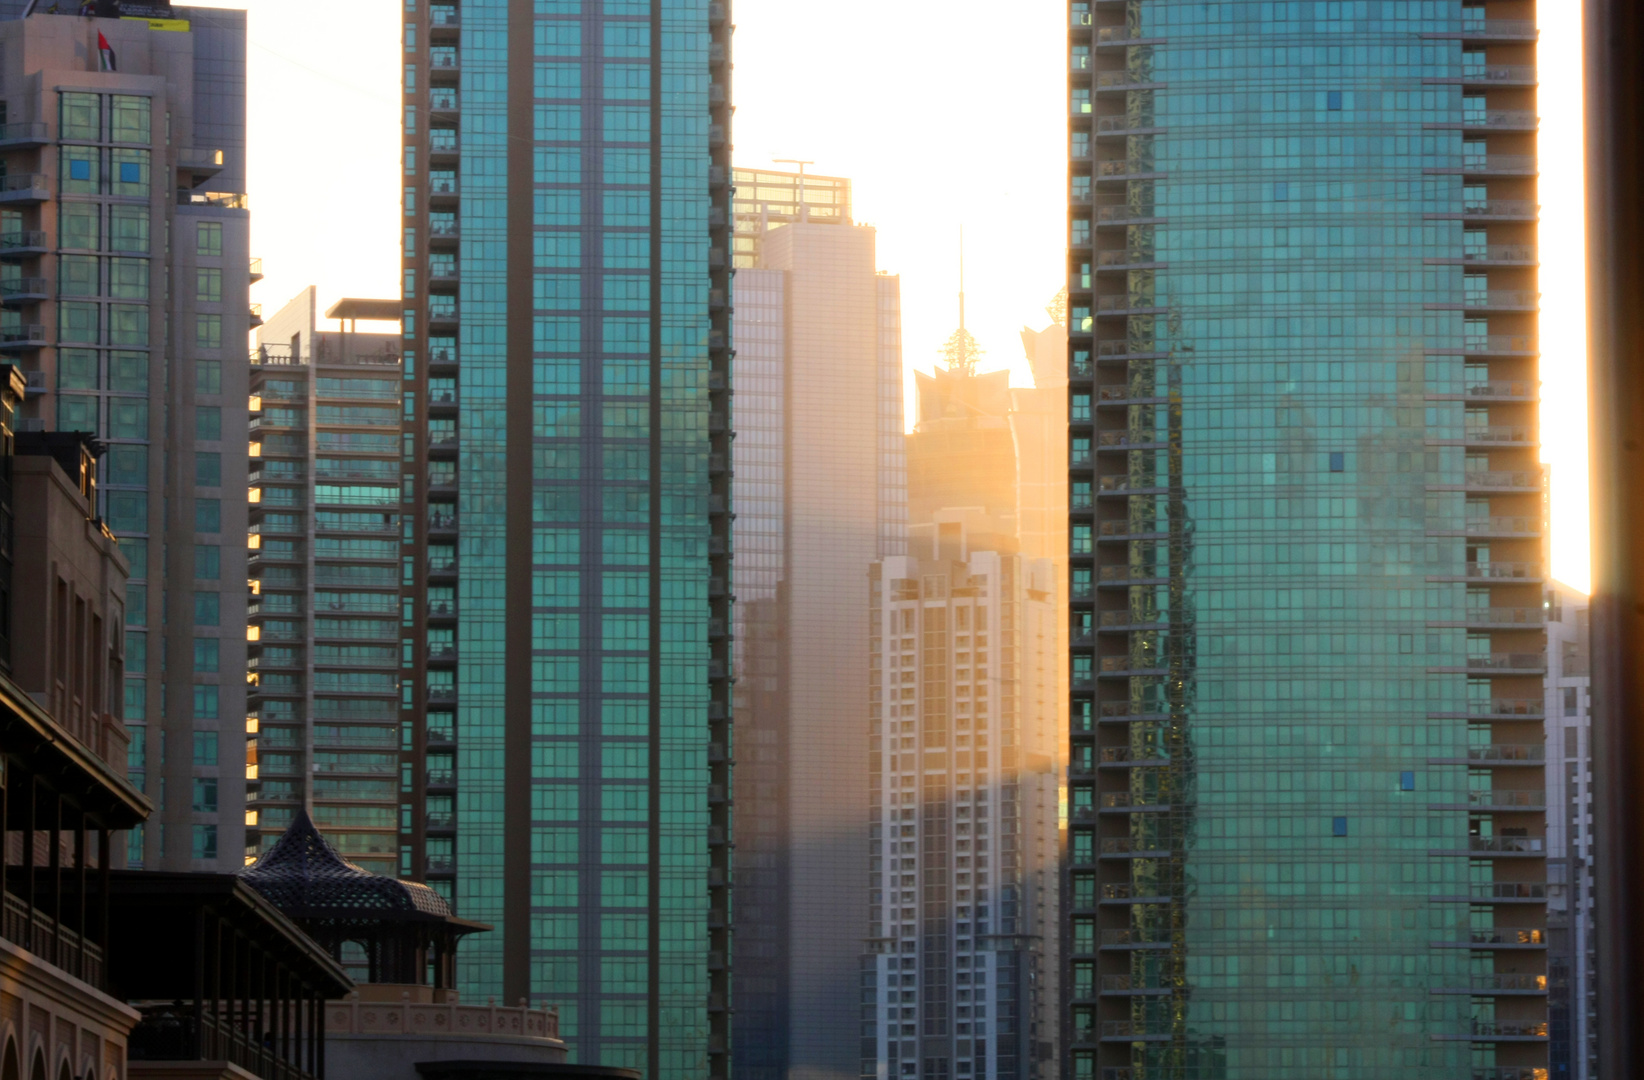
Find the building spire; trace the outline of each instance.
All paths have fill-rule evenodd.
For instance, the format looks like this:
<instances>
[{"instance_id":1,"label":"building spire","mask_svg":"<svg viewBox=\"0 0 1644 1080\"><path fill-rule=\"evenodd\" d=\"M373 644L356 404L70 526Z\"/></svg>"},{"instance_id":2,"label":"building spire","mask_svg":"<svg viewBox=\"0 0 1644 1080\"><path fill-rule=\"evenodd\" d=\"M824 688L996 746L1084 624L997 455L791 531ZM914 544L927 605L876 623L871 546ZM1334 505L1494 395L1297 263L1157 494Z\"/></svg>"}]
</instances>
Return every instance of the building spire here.
<instances>
[{"instance_id":1,"label":"building spire","mask_svg":"<svg viewBox=\"0 0 1644 1080\"><path fill-rule=\"evenodd\" d=\"M963 229L961 224L959 232L959 327L942 346L940 350L950 374L968 378L976 374L976 367L984 352L965 326L964 250Z\"/></svg>"}]
</instances>

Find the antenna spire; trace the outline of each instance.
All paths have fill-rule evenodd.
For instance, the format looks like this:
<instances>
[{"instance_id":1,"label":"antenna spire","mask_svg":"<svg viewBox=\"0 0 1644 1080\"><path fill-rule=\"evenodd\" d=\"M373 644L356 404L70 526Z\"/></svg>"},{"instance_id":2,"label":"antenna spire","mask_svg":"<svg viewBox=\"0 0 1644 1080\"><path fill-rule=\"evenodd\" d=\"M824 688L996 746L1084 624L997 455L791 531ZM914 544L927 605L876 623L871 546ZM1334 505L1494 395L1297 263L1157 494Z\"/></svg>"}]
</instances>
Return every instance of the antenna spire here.
<instances>
[{"instance_id":1,"label":"antenna spire","mask_svg":"<svg viewBox=\"0 0 1644 1080\"><path fill-rule=\"evenodd\" d=\"M959 239L959 327L947 340L939 350L945 361L950 374L968 378L975 375L978 362L983 355L983 351L965 326L964 253L963 229L961 225Z\"/></svg>"}]
</instances>

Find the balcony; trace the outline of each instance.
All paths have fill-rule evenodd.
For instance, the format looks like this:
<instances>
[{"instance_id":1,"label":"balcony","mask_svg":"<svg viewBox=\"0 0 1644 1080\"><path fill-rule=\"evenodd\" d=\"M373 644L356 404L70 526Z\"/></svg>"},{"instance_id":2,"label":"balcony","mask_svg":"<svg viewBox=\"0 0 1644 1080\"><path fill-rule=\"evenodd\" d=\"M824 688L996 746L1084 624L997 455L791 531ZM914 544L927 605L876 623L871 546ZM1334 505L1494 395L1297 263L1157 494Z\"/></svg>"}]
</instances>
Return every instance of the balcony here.
<instances>
[{"instance_id":1,"label":"balcony","mask_svg":"<svg viewBox=\"0 0 1644 1080\"><path fill-rule=\"evenodd\" d=\"M1119 1021L1103 1021L1099 1026L1100 1038L1104 1041L1142 1042L1167 1042L1173 1038L1174 1026L1168 1021L1143 1022L1139 1021L1121 1020Z\"/></svg>"},{"instance_id":2,"label":"balcony","mask_svg":"<svg viewBox=\"0 0 1644 1080\"><path fill-rule=\"evenodd\" d=\"M1484 66L1463 71L1459 77L1435 78L1422 79L1424 83L1429 84L1501 85L1534 86L1538 80L1537 69L1531 65L1488 64Z\"/></svg>"},{"instance_id":3,"label":"balcony","mask_svg":"<svg viewBox=\"0 0 1644 1080\"><path fill-rule=\"evenodd\" d=\"M1425 39L1457 39L1468 41L1534 42L1537 38L1534 20L1465 18L1460 31L1446 31L1424 32L1420 36Z\"/></svg>"},{"instance_id":4,"label":"balcony","mask_svg":"<svg viewBox=\"0 0 1644 1080\"><path fill-rule=\"evenodd\" d=\"M1114 406L1136 404L1156 404L1165 402L1165 396L1160 394L1151 380L1135 380L1129 383L1101 385L1098 390L1097 405Z\"/></svg>"},{"instance_id":5,"label":"balcony","mask_svg":"<svg viewBox=\"0 0 1644 1080\"><path fill-rule=\"evenodd\" d=\"M1172 987L1146 981L1128 974L1102 975L1100 981L1100 992L1105 995L1137 996L1154 995L1168 995L1172 993Z\"/></svg>"},{"instance_id":6,"label":"balcony","mask_svg":"<svg viewBox=\"0 0 1644 1080\"><path fill-rule=\"evenodd\" d=\"M1130 747L1102 747L1100 753L1100 766L1146 767L1150 766L1161 767L1169 764L1169 758L1157 749L1138 751Z\"/></svg>"},{"instance_id":7,"label":"balcony","mask_svg":"<svg viewBox=\"0 0 1644 1080\"><path fill-rule=\"evenodd\" d=\"M1489 563L1471 562L1466 563L1464 578L1477 580L1514 581L1539 581L1542 577L1542 569L1539 563L1494 561Z\"/></svg>"},{"instance_id":8,"label":"balcony","mask_svg":"<svg viewBox=\"0 0 1644 1080\"><path fill-rule=\"evenodd\" d=\"M1467 852L1473 855L1522 855L1539 857L1545 854L1543 838L1534 837L1521 837L1500 836L1496 837L1470 837Z\"/></svg>"},{"instance_id":9,"label":"balcony","mask_svg":"<svg viewBox=\"0 0 1644 1080\"><path fill-rule=\"evenodd\" d=\"M1536 129L1539 120L1533 110L1488 109L1480 112L1464 115L1459 124L1452 122L1427 123L1422 126L1427 129L1452 129L1460 127L1470 130L1481 129L1523 132L1530 132Z\"/></svg>"},{"instance_id":10,"label":"balcony","mask_svg":"<svg viewBox=\"0 0 1644 1080\"><path fill-rule=\"evenodd\" d=\"M1155 209L1151 207L1132 206L1128 204L1111 204L1094 206L1094 221L1101 225L1125 225L1162 222ZM1100 308L1100 310L1118 310L1115 308Z\"/></svg>"},{"instance_id":11,"label":"balcony","mask_svg":"<svg viewBox=\"0 0 1644 1080\"><path fill-rule=\"evenodd\" d=\"M1099 580L1102 585L1125 585L1151 583L1164 583L1168 577L1168 570L1164 568L1141 566L1119 565L1100 567Z\"/></svg>"},{"instance_id":12,"label":"balcony","mask_svg":"<svg viewBox=\"0 0 1644 1080\"><path fill-rule=\"evenodd\" d=\"M1098 495L1158 494L1167 491L1167 485L1157 478L1135 477L1123 473L1100 475L1097 490Z\"/></svg>"},{"instance_id":13,"label":"balcony","mask_svg":"<svg viewBox=\"0 0 1644 1080\"><path fill-rule=\"evenodd\" d=\"M442 87L432 87L429 94L429 108L432 115L437 117L443 114L446 120L455 120L460 107L460 99L458 91L454 88Z\"/></svg>"},{"instance_id":14,"label":"balcony","mask_svg":"<svg viewBox=\"0 0 1644 1080\"><path fill-rule=\"evenodd\" d=\"M1535 538L1541 536L1541 524L1539 519L1521 516L1491 516L1467 521L1462 531L1465 536L1472 538Z\"/></svg>"},{"instance_id":15,"label":"balcony","mask_svg":"<svg viewBox=\"0 0 1644 1080\"><path fill-rule=\"evenodd\" d=\"M1123 115L1096 117L1093 126L1093 132L1098 135L1125 136L1136 134L1152 134L1164 131L1150 118L1133 118Z\"/></svg>"},{"instance_id":16,"label":"balcony","mask_svg":"<svg viewBox=\"0 0 1644 1080\"><path fill-rule=\"evenodd\" d=\"M1483 292L1473 293L1464 296L1461 306L1465 310L1473 312L1533 312L1539 310L1539 293L1521 290L1488 290ZM1432 304L1426 305L1429 310L1442 310L1455 305Z\"/></svg>"},{"instance_id":17,"label":"balcony","mask_svg":"<svg viewBox=\"0 0 1644 1080\"><path fill-rule=\"evenodd\" d=\"M1538 217L1539 205L1533 200L1484 199L1464 202L1460 212L1464 219L1488 219L1533 221ZM1423 216L1430 219L1456 216L1454 211L1428 213Z\"/></svg>"},{"instance_id":18,"label":"balcony","mask_svg":"<svg viewBox=\"0 0 1644 1080\"><path fill-rule=\"evenodd\" d=\"M1166 39L1157 35L1150 35L1138 29L1126 26L1110 26L1096 29L1094 41L1098 45L1130 45L1140 43L1163 43Z\"/></svg>"},{"instance_id":19,"label":"balcony","mask_svg":"<svg viewBox=\"0 0 1644 1080\"><path fill-rule=\"evenodd\" d=\"M0 124L0 150L16 149L46 145L51 141L48 136L47 126L43 121Z\"/></svg>"},{"instance_id":20,"label":"balcony","mask_svg":"<svg viewBox=\"0 0 1644 1080\"><path fill-rule=\"evenodd\" d=\"M1165 931L1125 928L1103 930L1101 934L1101 947L1106 948L1169 948L1170 940Z\"/></svg>"},{"instance_id":21,"label":"balcony","mask_svg":"<svg viewBox=\"0 0 1644 1080\"><path fill-rule=\"evenodd\" d=\"M1530 1040L1541 1041L1547 1039L1548 1027L1546 1022L1522 1021L1496 1021L1474 1020L1471 1023L1471 1040L1505 1041L1522 1040ZM1437 1036L1442 1039L1455 1037Z\"/></svg>"},{"instance_id":22,"label":"balcony","mask_svg":"<svg viewBox=\"0 0 1644 1080\"><path fill-rule=\"evenodd\" d=\"M1428 622L1429 627L1471 626L1484 627L1515 627L1533 630L1541 629L1545 622L1543 609L1539 607L1490 607L1466 610L1462 619L1433 621Z\"/></svg>"},{"instance_id":23,"label":"balcony","mask_svg":"<svg viewBox=\"0 0 1644 1080\"><path fill-rule=\"evenodd\" d=\"M40 203L48 201L52 198L52 188L49 178L42 174L19 174L0 177L0 204Z\"/></svg>"},{"instance_id":24,"label":"balcony","mask_svg":"<svg viewBox=\"0 0 1644 1080\"><path fill-rule=\"evenodd\" d=\"M427 604L427 616L431 619L455 619L457 614L457 602L453 599L430 599Z\"/></svg>"},{"instance_id":25,"label":"balcony","mask_svg":"<svg viewBox=\"0 0 1644 1080\"><path fill-rule=\"evenodd\" d=\"M1102 838L1100 856L1125 858L1138 857L1163 857L1169 853L1167 842L1160 840L1156 841L1140 840L1124 837L1118 838ZM1131 944L1156 944L1161 946L1165 943L1142 942L1138 941ZM1110 931L1105 933L1130 933L1130 931Z\"/></svg>"},{"instance_id":26,"label":"balcony","mask_svg":"<svg viewBox=\"0 0 1644 1080\"><path fill-rule=\"evenodd\" d=\"M1502 652L1483 655L1467 656L1466 661L1467 672L1506 672L1528 674L1543 674L1546 669L1545 654L1540 652L1521 653Z\"/></svg>"},{"instance_id":27,"label":"balcony","mask_svg":"<svg viewBox=\"0 0 1644 1080\"><path fill-rule=\"evenodd\" d=\"M1101 811L1140 812L1168 812L1171 808L1171 803L1149 800L1145 796L1133 795L1129 792L1106 792L1101 794L1100 807Z\"/></svg>"},{"instance_id":28,"label":"balcony","mask_svg":"<svg viewBox=\"0 0 1644 1080\"><path fill-rule=\"evenodd\" d=\"M0 232L0 260L14 260L30 258L46 253L49 249L46 232L37 230Z\"/></svg>"},{"instance_id":29,"label":"balcony","mask_svg":"<svg viewBox=\"0 0 1644 1080\"><path fill-rule=\"evenodd\" d=\"M488 1036L497 1039L559 1039L558 1010L525 1006L508 1006L495 1004L463 1005L454 1000L435 1003L404 1000L394 1002L362 1001L357 990L344 1000L327 1002L325 1006L325 1030L327 1035L400 1036L416 1032L439 1033L461 1037Z\"/></svg>"},{"instance_id":30,"label":"balcony","mask_svg":"<svg viewBox=\"0 0 1644 1080\"><path fill-rule=\"evenodd\" d=\"M1545 760L1545 748L1543 743L1523 743L1519 744L1492 744L1483 746L1469 747L1464 755L1445 758L1432 757L1428 759L1430 764L1462 764L1501 767L1517 766L1532 767L1543 767Z\"/></svg>"},{"instance_id":31,"label":"balcony","mask_svg":"<svg viewBox=\"0 0 1644 1080\"><path fill-rule=\"evenodd\" d=\"M1469 949L1542 950L1547 947L1546 933L1543 929L1529 928L1501 928L1472 931L1468 938L1462 941L1439 943L1436 947Z\"/></svg>"},{"instance_id":32,"label":"balcony","mask_svg":"<svg viewBox=\"0 0 1644 1080\"><path fill-rule=\"evenodd\" d=\"M41 348L47 344L47 333L45 325L35 324L0 324L0 351L17 351Z\"/></svg>"},{"instance_id":33,"label":"balcony","mask_svg":"<svg viewBox=\"0 0 1644 1080\"><path fill-rule=\"evenodd\" d=\"M1528 380L1487 380L1470 384L1464 387L1463 394L1467 399L1518 402L1534 402L1539 396L1539 383ZM1468 354L1476 355L1482 352L1495 352L1501 341L1493 336L1488 343L1476 339L1466 343L1465 348ZM1524 339L1515 337L1508 340L1515 343L1523 343ZM1531 349L1526 343L1522 352L1529 353Z\"/></svg>"},{"instance_id":34,"label":"balcony","mask_svg":"<svg viewBox=\"0 0 1644 1080\"><path fill-rule=\"evenodd\" d=\"M1541 489L1541 479L1540 474L1522 471L1478 470L1464 473L1464 486L1466 490L1480 492L1485 491L1527 493L1538 493Z\"/></svg>"},{"instance_id":35,"label":"balcony","mask_svg":"<svg viewBox=\"0 0 1644 1080\"><path fill-rule=\"evenodd\" d=\"M1530 448L1534 446L1531 429L1525 425L1500 424L1502 425L1469 425L1464 429L1463 442L1468 445Z\"/></svg>"},{"instance_id":36,"label":"balcony","mask_svg":"<svg viewBox=\"0 0 1644 1080\"><path fill-rule=\"evenodd\" d=\"M457 645L453 642L429 642L427 654L429 662L446 663L454 663L457 658Z\"/></svg>"},{"instance_id":37,"label":"balcony","mask_svg":"<svg viewBox=\"0 0 1644 1080\"><path fill-rule=\"evenodd\" d=\"M9 307L14 307L26 304L37 303L50 298L49 282L44 277L19 277L0 279L0 302Z\"/></svg>"}]
</instances>

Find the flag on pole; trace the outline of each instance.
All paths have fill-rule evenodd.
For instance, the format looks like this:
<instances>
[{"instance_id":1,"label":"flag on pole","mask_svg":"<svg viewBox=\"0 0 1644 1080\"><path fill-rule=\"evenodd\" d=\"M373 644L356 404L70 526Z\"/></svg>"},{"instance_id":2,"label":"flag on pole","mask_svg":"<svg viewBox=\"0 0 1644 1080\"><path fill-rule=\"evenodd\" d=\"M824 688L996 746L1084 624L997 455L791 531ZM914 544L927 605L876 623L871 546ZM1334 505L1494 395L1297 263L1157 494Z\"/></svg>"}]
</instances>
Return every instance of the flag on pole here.
<instances>
[{"instance_id":1,"label":"flag on pole","mask_svg":"<svg viewBox=\"0 0 1644 1080\"><path fill-rule=\"evenodd\" d=\"M98 32L98 46L100 61L100 70L104 71L113 72L117 70L115 52L109 44L103 34Z\"/></svg>"}]
</instances>

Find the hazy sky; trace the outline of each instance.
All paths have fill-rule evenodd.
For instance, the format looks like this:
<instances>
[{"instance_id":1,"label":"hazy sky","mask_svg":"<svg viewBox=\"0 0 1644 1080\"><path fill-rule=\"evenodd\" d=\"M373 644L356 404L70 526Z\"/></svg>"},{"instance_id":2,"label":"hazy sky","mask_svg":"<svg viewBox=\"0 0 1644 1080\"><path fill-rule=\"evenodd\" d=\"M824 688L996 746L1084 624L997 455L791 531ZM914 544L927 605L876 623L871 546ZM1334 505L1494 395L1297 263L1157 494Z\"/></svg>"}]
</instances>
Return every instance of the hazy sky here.
<instances>
[{"instance_id":1,"label":"hazy sky","mask_svg":"<svg viewBox=\"0 0 1644 1080\"><path fill-rule=\"evenodd\" d=\"M965 228L967 323L987 353L983 368L1010 366L1022 383L1030 381L1017 332L1049 321L1042 310L1062 283L1064 230L1064 0L951 0L942 6L905 0L835 0L822 8L787 0L735 0L735 139L737 164L763 167L776 158L814 159L813 171L852 178L856 219L878 227L880 267L903 277L905 357L910 368L930 370L938 347L957 323L958 231ZM208 0L204 5L250 9L251 185L254 253L264 257L266 277L254 295L273 310L310 283L318 286L322 307L343 295L397 295L399 231L400 0ZM1580 196L1579 37L1575 6L1560 3L1543 26L1542 58L1545 455L1554 467L1554 569L1560 578L1583 589L1588 585Z\"/></svg>"}]
</instances>

